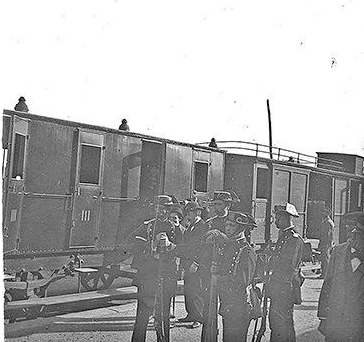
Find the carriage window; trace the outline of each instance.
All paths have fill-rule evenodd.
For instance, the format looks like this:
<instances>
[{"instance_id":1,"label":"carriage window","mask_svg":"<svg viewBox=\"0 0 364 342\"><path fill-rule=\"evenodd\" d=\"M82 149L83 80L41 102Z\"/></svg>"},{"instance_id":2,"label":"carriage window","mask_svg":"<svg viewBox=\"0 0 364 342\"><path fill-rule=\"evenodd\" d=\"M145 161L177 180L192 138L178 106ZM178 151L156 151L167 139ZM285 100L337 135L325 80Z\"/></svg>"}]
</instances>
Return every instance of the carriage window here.
<instances>
[{"instance_id":1,"label":"carriage window","mask_svg":"<svg viewBox=\"0 0 364 342\"><path fill-rule=\"evenodd\" d=\"M204 162L195 162L194 173L194 190L198 191L199 192L207 192L208 174L208 163Z\"/></svg>"},{"instance_id":2,"label":"carriage window","mask_svg":"<svg viewBox=\"0 0 364 342\"><path fill-rule=\"evenodd\" d=\"M101 147L86 145L81 145L81 153L80 176L80 183L98 184L99 182L100 165L101 157Z\"/></svg>"},{"instance_id":3,"label":"carriage window","mask_svg":"<svg viewBox=\"0 0 364 342\"><path fill-rule=\"evenodd\" d=\"M25 142L26 138L24 135L16 134L15 135L15 139L14 152L13 159L12 174L12 178L17 179L23 179L24 164L25 150Z\"/></svg>"},{"instance_id":4,"label":"carriage window","mask_svg":"<svg viewBox=\"0 0 364 342\"><path fill-rule=\"evenodd\" d=\"M256 198L268 199L268 192L269 188L268 184L269 174L269 169L263 168L258 168L257 171L257 183Z\"/></svg>"}]
</instances>

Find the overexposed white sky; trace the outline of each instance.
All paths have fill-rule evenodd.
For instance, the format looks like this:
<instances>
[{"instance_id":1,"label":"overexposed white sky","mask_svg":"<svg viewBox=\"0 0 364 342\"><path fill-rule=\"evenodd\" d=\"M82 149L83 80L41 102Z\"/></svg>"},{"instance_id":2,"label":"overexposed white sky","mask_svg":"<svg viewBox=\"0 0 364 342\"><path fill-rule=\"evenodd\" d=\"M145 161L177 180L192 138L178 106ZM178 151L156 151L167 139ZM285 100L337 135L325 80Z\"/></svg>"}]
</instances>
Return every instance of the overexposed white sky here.
<instances>
[{"instance_id":1,"label":"overexposed white sky","mask_svg":"<svg viewBox=\"0 0 364 342\"><path fill-rule=\"evenodd\" d=\"M332 151L364 155L364 25L362 0L310 0L299 1L259 0L202 1L196 0L168 1L108 0L55 0L23 1L13 0L2 3L0 22L1 40L0 75L0 107L12 110L19 96L25 96L31 113L109 127L118 128L122 118L127 118L132 131L193 143L210 140L212 136L219 140L243 140L268 144L268 131L266 99L270 99L274 145L311 154L317 151Z\"/></svg>"}]
</instances>

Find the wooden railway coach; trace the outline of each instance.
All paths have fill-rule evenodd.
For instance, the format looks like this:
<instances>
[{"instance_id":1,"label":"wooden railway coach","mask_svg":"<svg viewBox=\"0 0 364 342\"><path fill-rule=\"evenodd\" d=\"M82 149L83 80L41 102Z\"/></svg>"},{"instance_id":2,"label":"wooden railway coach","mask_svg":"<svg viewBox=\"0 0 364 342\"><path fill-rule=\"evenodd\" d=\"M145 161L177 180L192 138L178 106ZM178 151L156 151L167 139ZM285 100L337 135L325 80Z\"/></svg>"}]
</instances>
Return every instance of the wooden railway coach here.
<instances>
[{"instance_id":1,"label":"wooden railway coach","mask_svg":"<svg viewBox=\"0 0 364 342\"><path fill-rule=\"evenodd\" d=\"M303 237L309 239L318 239L322 216L322 211L324 207L330 208L335 225L334 240L336 244L346 240L346 229L342 225L341 218L346 212L364 210L364 176L363 157L355 155L318 152L316 157L278 148L273 148L271 159L266 157L270 155L269 146L241 141L223 141L217 142L219 147L228 151L234 150L234 153L228 152L225 159L224 185L226 189L233 189L242 201L233 208L241 211L251 213L257 222L258 227L252 231L251 239L255 244L265 245L270 242L275 242L278 236L278 231L273 224L273 210L275 205L289 202L295 205L300 217L294 220L296 228Z\"/></svg>"},{"instance_id":2,"label":"wooden railway coach","mask_svg":"<svg viewBox=\"0 0 364 342\"><path fill-rule=\"evenodd\" d=\"M105 265L119 262L127 257L124 249L126 235L143 220L151 218L153 211L152 203L155 196L162 193L174 195L179 199L195 196L203 200L211 197L214 190L223 188L224 159L225 153L214 149L133 133L17 112L4 110L3 133L3 241L4 261L7 272L16 271L20 269L55 268L68 257L79 253L90 259L86 264Z\"/></svg>"}]
</instances>

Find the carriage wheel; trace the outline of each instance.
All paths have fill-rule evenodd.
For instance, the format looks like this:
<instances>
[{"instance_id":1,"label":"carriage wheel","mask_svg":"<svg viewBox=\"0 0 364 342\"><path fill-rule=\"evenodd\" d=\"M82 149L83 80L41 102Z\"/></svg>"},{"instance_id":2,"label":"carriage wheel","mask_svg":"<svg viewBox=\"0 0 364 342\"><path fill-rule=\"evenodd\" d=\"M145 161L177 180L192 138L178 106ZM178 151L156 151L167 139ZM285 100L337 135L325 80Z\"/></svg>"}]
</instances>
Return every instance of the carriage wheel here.
<instances>
[{"instance_id":1,"label":"carriage wheel","mask_svg":"<svg viewBox=\"0 0 364 342\"><path fill-rule=\"evenodd\" d=\"M113 282L115 278L115 276L107 269L101 269L97 272L88 273L84 274L81 274L81 286L88 291L100 290L104 290L110 287Z\"/></svg>"}]
</instances>

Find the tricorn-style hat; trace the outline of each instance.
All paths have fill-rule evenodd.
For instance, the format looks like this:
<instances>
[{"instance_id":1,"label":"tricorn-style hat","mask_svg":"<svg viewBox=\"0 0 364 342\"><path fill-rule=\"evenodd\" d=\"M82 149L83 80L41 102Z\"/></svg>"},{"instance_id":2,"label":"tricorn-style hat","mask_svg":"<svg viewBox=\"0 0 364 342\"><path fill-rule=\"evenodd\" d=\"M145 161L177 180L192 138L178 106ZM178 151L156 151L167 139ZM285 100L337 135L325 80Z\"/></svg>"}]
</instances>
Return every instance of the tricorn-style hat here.
<instances>
[{"instance_id":1,"label":"tricorn-style hat","mask_svg":"<svg viewBox=\"0 0 364 342\"><path fill-rule=\"evenodd\" d=\"M192 201L190 202L189 202L185 205L184 210L185 214L186 213L191 211L202 210L204 209L201 207L200 206L197 202L193 201Z\"/></svg>"},{"instance_id":2,"label":"tricorn-style hat","mask_svg":"<svg viewBox=\"0 0 364 342\"><path fill-rule=\"evenodd\" d=\"M294 205L287 202L285 205L275 205L274 207L274 211L275 213L282 212L297 218L299 215Z\"/></svg>"},{"instance_id":3,"label":"tricorn-style hat","mask_svg":"<svg viewBox=\"0 0 364 342\"><path fill-rule=\"evenodd\" d=\"M239 212L233 211L229 211L228 213L227 220L230 221L234 222L238 224L244 225L247 224L247 216L244 214Z\"/></svg>"},{"instance_id":4,"label":"tricorn-style hat","mask_svg":"<svg viewBox=\"0 0 364 342\"><path fill-rule=\"evenodd\" d=\"M357 212L350 212L344 215L343 218L344 219L350 221L356 221L360 223L362 225L364 225L364 212L360 211L355 211Z\"/></svg>"},{"instance_id":5,"label":"tricorn-style hat","mask_svg":"<svg viewBox=\"0 0 364 342\"><path fill-rule=\"evenodd\" d=\"M220 190L214 192L212 201L215 201L219 200L227 202L231 202L235 203L240 202L240 200L238 196L232 191L224 191Z\"/></svg>"},{"instance_id":6,"label":"tricorn-style hat","mask_svg":"<svg viewBox=\"0 0 364 342\"><path fill-rule=\"evenodd\" d=\"M228 213L227 220L243 225L247 225L256 226L255 220L254 219L250 214L242 213L230 210Z\"/></svg>"},{"instance_id":7,"label":"tricorn-style hat","mask_svg":"<svg viewBox=\"0 0 364 342\"><path fill-rule=\"evenodd\" d=\"M177 204L174 203L172 204L167 205L169 213L176 213L180 218L181 219L183 218L183 214L182 210L181 205L177 203Z\"/></svg>"},{"instance_id":8,"label":"tricorn-style hat","mask_svg":"<svg viewBox=\"0 0 364 342\"><path fill-rule=\"evenodd\" d=\"M154 204L157 205L169 205L173 203L172 198L171 196L165 195L159 195L155 197Z\"/></svg>"}]
</instances>

